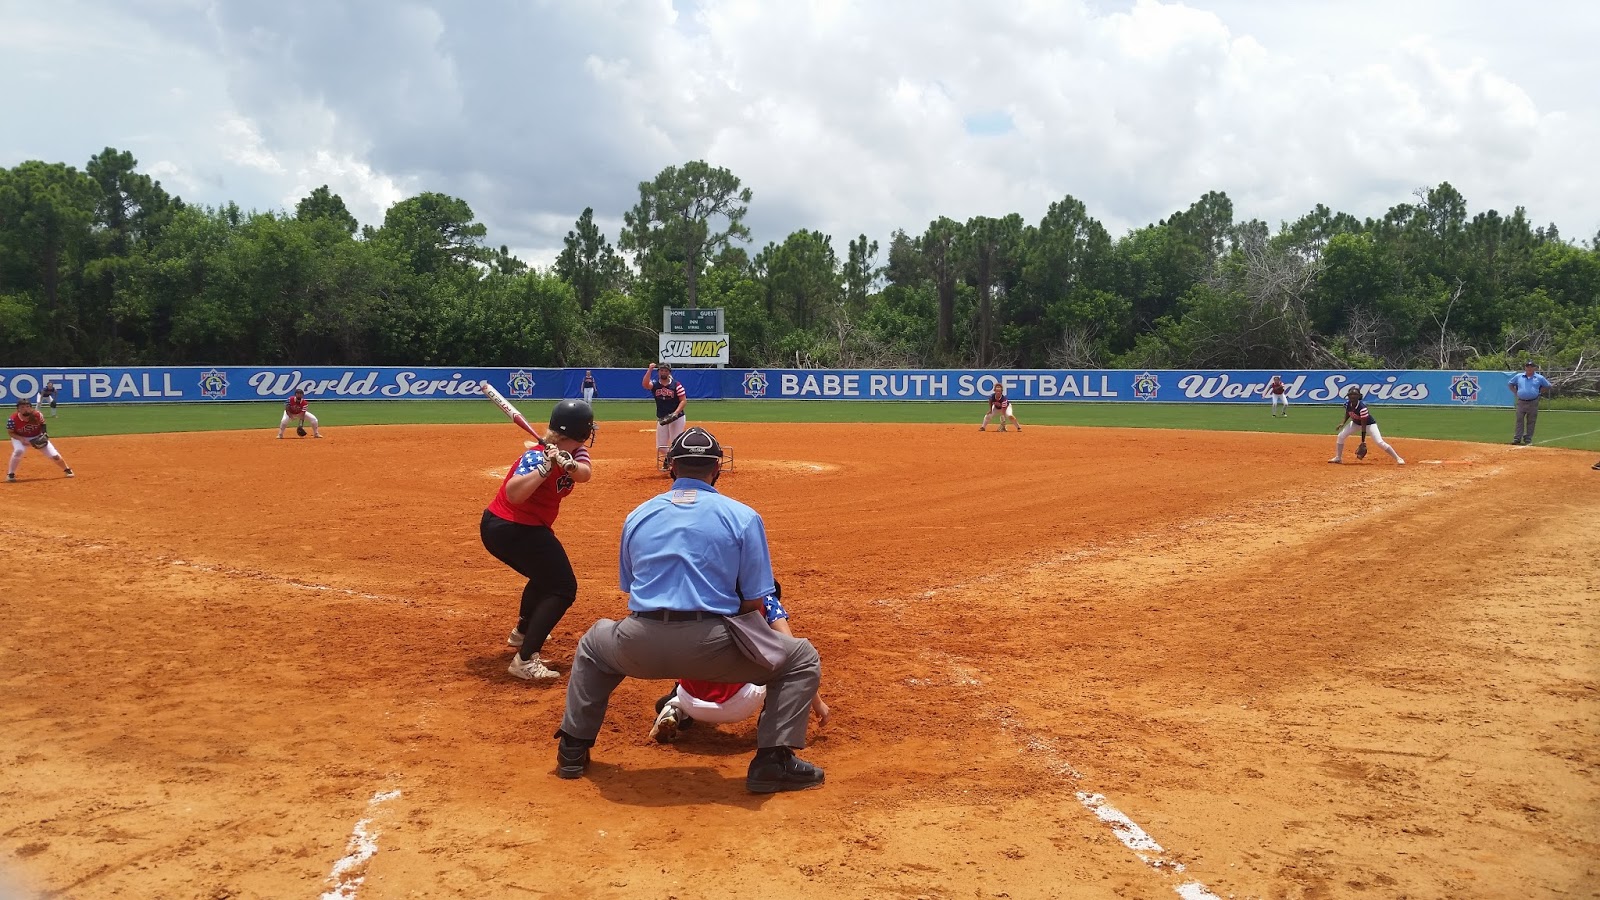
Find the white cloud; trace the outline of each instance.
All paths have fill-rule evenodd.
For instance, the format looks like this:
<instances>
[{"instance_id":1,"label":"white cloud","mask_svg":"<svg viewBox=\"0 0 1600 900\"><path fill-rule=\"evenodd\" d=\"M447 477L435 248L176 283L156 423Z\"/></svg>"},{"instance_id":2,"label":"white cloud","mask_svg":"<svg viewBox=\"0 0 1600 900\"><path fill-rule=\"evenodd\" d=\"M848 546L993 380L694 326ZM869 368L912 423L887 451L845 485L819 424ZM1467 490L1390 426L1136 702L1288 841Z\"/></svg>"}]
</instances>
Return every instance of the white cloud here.
<instances>
[{"instance_id":1,"label":"white cloud","mask_svg":"<svg viewBox=\"0 0 1600 900\"><path fill-rule=\"evenodd\" d=\"M1589 150L1600 140L1600 103L1592 95L1600 12L1574 0L1526 18L1563 23L1555 33L1509 16L1490 0L1306 0L1289 5L1237 0L1020 0L1016 3L702 0L612 0L591 4L276 0L272 2L72 2L47 6L0 1L12 38L0 36L0 75L34 88L0 100L0 120L26 124L0 137L0 165L35 156L80 163L106 143L128 149L194 201L287 207L322 182L341 193L361 221L376 224L394 199L425 189L463 196L490 228L489 237L548 263L585 205L615 233L623 211L637 199L636 185L665 167L700 157L734 171L755 194L749 218L759 243L810 227L845 241L862 231L882 243L895 227L918 233L933 218L1018 212L1031 221L1071 193L1116 234L1185 208L1207 190L1227 191L1239 217L1293 220L1319 202L1361 216L1379 216L1418 187L1452 181L1476 210L1526 205L1535 221L1554 221L1572 238L1600 228Z\"/></svg>"}]
</instances>

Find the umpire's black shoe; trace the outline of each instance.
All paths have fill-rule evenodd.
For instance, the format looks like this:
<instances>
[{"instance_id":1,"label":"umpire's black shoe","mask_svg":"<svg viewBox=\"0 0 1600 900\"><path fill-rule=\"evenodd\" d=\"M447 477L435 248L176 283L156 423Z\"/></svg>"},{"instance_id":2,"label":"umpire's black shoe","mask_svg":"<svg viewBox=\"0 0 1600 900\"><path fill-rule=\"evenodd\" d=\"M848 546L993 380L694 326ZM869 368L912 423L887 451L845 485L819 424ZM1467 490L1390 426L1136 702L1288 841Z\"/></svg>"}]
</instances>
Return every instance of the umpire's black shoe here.
<instances>
[{"instance_id":1,"label":"umpire's black shoe","mask_svg":"<svg viewBox=\"0 0 1600 900\"><path fill-rule=\"evenodd\" d=\"M557 761L557 776L564 779L575 779L583 776L590 763L590 748L570 741L564 735L559 738Z\"/></svg>"},{"instance_id":2,"label":"umpire's black shoe","mask_svg":"<svg viewBox=\"0 0 1600 900\"><path fill-rule=\"evenodd\" d=\"M792 749L785 747L760 749L750 764L747 775L747 789L753 793L771 793L785 791L803 790L820 786L825 782L823 770L797 757Z\"/></svg>"}]
</instances>

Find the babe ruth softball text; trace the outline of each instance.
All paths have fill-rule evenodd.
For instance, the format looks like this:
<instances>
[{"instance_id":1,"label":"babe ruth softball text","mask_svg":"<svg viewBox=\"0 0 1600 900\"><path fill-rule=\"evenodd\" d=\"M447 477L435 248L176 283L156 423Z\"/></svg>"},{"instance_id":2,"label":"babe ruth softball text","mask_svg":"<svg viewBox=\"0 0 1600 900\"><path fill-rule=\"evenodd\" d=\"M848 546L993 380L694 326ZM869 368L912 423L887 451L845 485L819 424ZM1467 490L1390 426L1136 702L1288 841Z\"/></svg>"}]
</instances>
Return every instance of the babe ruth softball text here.
<instances>
[{"instance_id":1,"label":"babe ruth softball text","mask_svg":"<svg viewBox=\"0 0 1600 900\"><path fill-rule=\"evenodd\" d=\"M943 397L972 398L989 395L997 383L1004 384L1008 393L1021 391L1027 397L1116 397L1120 394L1109 385L1109 375L1058 376L1050 374L962 375L955 377L955 393L951 391L952 376L943 374L873 374L869 375L845 374L798 375L786 372L780 379L781 396L861 397L897 397L924 398ZM861 382L864 376L867 382L864 392Z\"/></svg>"}]
</instances>

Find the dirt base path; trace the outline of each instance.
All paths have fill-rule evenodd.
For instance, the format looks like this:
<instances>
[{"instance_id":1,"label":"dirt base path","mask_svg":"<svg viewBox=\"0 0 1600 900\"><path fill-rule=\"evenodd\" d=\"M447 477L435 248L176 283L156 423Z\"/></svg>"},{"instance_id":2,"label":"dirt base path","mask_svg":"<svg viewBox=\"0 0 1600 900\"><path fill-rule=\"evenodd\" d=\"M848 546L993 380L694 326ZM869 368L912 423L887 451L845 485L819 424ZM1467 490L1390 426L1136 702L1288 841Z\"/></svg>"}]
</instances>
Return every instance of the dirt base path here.
<instances>
[{"instance_id":1,"label":"dirt base path","mask_svg":"<svg viewBox=\"0 0 1600 900\"><path fill-rule=\"evenodd\" d=\"M649 743L650 703L667 685L627 681L616 695L588 779L561 782L551 771L565 684L533 686L505 674L519 582L478 544L477 518L521 443L502 426L329 428L326 440L272 440L271 431L76 439L64 448L80 476L68 482L34 456L2 494L0 611L0 875L22 897L677 897L1089 898L1600 897L1600 476L1579 453L1397 439L1407 467L1381 457L1330 467L1328 437L1029 427L1019 435L956 426L716 425L736 464L719 487L763 512L796 629L819 646L835 719L804 754L828 771L822 790L759 798L742 789L755 723L692 730L670 747ZM587 624L625 609L615 583L617 538L625 512L667 484L651 471L651 435L622 425L602 432L595 482L577 489L557 525L583 587L546 649L561 671Z\"/></svg>"}]
</instances>

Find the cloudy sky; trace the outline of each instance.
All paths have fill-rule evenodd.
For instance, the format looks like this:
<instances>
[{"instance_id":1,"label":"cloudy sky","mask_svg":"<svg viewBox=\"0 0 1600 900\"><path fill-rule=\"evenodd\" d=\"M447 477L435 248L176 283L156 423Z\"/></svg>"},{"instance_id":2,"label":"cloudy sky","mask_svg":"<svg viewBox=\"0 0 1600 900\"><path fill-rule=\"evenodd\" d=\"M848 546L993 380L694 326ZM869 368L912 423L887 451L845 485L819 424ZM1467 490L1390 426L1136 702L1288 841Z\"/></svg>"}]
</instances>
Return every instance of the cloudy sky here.
<instances>
[{"instance_id":1,"label":"cloudy sky","mask_svg":"<svg viewBox=\"0 0 1600 900\"><path fill-rule=\"evenodd\" d=\"M1569 240L1600 232L1600 4L1579 0L1514 4L1492 0L661 0L0 0L0 166L35 158L80 166L106 145L132 151L143 169L190 202L288 210L316 185L329 184L364 223L379 224L392 201L427 189L466 198L497 244L547 264L583 207L591 206L613 239L641 181L692 158L728 168L754 192L749 219L757 246L807 227L833 235L836 248L861 232L885 244L892 229L920 232L932 218L1017 213L1035 223L1051 202L1073 194L1117 236L1185 208L1209 189L1227 192L1240 219L1294 220L1319 202L1360 217L1375 216L1444 180L1457 186L1474 212L1525 206L1535 223L1555 223Z\"/></svg>"}]
</instances>

